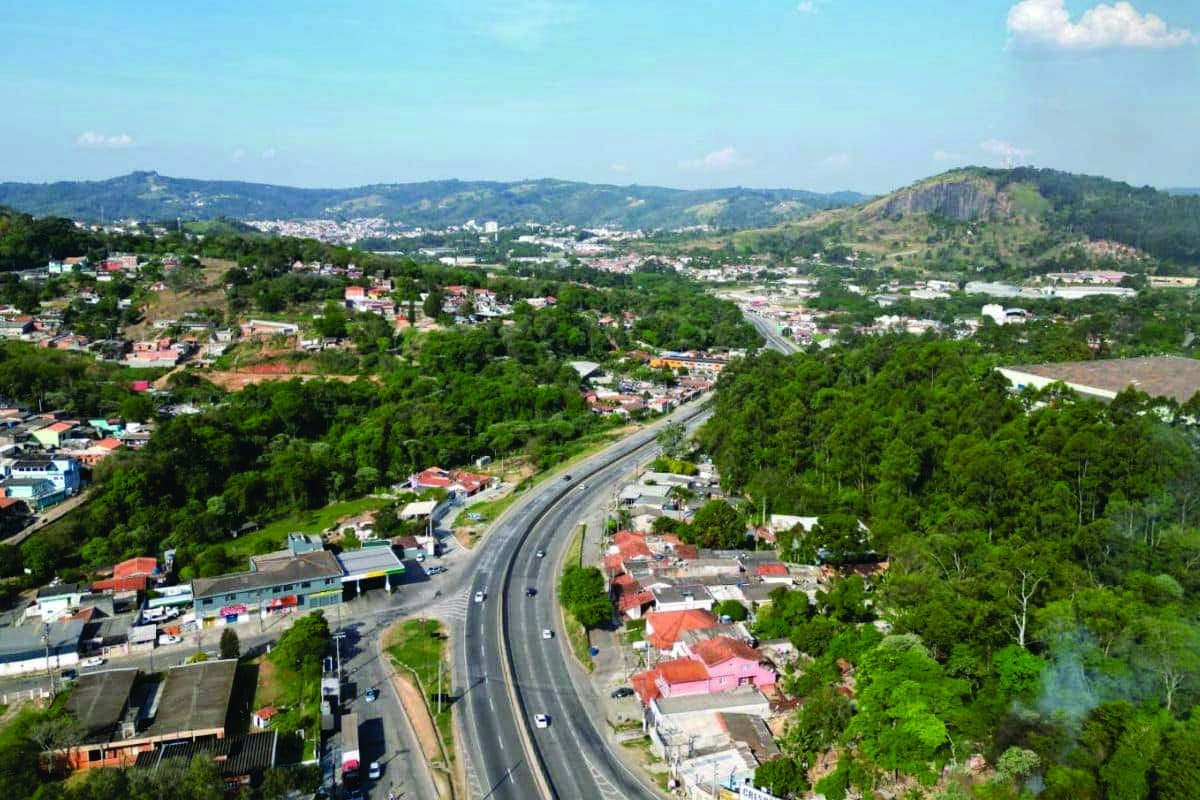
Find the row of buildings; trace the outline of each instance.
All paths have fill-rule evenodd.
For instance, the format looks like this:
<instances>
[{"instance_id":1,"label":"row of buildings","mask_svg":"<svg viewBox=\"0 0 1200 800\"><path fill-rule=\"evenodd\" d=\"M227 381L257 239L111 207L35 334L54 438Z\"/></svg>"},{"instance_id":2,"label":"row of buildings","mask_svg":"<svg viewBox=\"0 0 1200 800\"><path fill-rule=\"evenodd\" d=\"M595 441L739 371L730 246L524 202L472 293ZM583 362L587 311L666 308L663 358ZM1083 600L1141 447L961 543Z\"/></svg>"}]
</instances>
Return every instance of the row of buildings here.
<instances>
[{"instance_id":1,"label":"row of buildings","mask_svg":"<svg viewBox=\"0 0 1200 800\"><path fill-rule=\"evenodd\" d=\"M392 592L403 577L405 565L388 540L367 541L361 548L337 553L325 549L319 536L290 534L284 550L251 557L245 571L170 585L171 558L161 572L154 558L135 558L117 565L111 575L86 584L55 583L38 589L32 601L0 617L0 674L47 672L52 676L59 670L74 667L87 657L123 655L175 643L187 632L339 605L344 599L378 587Z\"/></svg>"}]
</instances>

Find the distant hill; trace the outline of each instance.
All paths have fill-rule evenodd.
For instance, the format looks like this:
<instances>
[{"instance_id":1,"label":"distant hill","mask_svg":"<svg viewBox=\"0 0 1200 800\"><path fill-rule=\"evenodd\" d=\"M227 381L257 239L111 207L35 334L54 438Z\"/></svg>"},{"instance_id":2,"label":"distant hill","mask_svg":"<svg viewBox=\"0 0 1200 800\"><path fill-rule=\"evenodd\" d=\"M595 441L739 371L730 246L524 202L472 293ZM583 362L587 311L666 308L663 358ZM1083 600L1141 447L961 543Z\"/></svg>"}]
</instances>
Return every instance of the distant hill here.
<instances>
[{"instance_id":1,"label":"distant hill","mask_svg":"<svg viewBox=\"0 0 1200 800\"><path fill-rule=\"evenodd\" d=\"M1200 195L1200 187L1181 187L1177 188L1168 188L1164 190L1169 194L1180 196L1189 196Z\"/></svg>"},{"instance_id":2,"label":"distant hill","mask_svg":"<svg viewBox=\"0 0 1200 800\"><path fill-rule=\"evenodd\" d=\"M1200 196L1170 193L1102 178L1034 168L1000 169L969 167L932 177L855 207L835 210L766 231L737 234L738 240L752 245L756 238L766 241L803 241L817 249L835 242L894 261L950 270L1027 268L1048 263L1065 268L1072 257L1082 267L1089 260L1151 257L1189 267L1200 267Z\"/></svg>"},{"instance_id":3,"label":"distant hill","mask_svg":"<svg viewBox=\"0 0 1200 800\"><path fill-rule=\"evenodd\" d=\"M153 172L136 172L107 180L59 182L46 184L0 183L0 203L34 215L55 215L87 220L131 218L205 220L223 217L246 219L277 219L382 217L414 226L442 227L467 221L495 220L502 224L529 222L574 224L581 226L619 225L624 228L675 228L707 223L722 227L764 226L806 217L814 212L862 201L865 196L852 192L824 194L795 190L763 190L736 188L691 191L656 187L602 185L546 179L511 183L451 180L400 184L381 184L345 189L309 189L254 183L173 178Z\"/></svg>"}]
</instances>

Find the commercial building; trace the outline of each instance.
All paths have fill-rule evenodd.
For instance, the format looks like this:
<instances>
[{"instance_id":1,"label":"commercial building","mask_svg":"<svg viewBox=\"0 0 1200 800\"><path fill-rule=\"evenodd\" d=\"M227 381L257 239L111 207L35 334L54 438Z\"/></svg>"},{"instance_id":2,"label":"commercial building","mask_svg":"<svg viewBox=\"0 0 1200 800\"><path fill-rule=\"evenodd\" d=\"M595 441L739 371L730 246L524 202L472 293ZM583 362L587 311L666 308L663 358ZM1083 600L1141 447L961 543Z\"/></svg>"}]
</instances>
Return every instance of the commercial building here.
<instances>
[{"instance_id":1,"label":"commercial building","mask_svg":"<svg viewBox=\"0 0 1200 800\"><path fill-rule=\"evenodd\" d=\"M1151 396L1170 398L1184 404L1200 391L1200 360L1174 356L1146 357L1003 367L998 370L1018 391L1028 386L1039 389L1059 381L1084 396L1109 402L1127 388L1132 388Z\"/></svg>"},{"instance_id":2,"label":"commercial building","mask_svg":"<svg viewBox=\"0 0 1200 800\"><path fill-rule=\"evenodd\" d=\"M53 674L62 668L74 666L79 663L79 649L84 627L83 620L70 620L63 622L17 624L15 616L10 614L0 618L0 675L7 675L43 671Z\"/></svg>"},{"instance_id":3,"label":"commercial building","mask_svg":"<svg viewBox=\"0 0 1200 800\"><path fill-rule=\"evenodd\" d=\"M72 496L82 487L82 474L78 460L72 457L59 454L43 455L22 454L20 458L10 465L8 475L11 485L11 479L31 481L43 480L49 482L57 492Z\"/></svg>"},{"instance_id":4,"label":"commercial building","mask_svg":"<svg viewBox=\"0 0 1200 800\"><path fill-rule=\"evenodd\" d=\"M196 618L204 624L232 624L256 615L263 616L301 611L335 605L341 602L343 569L333 554L320 548L320 540L293 533L289 537L287 550L250 558L250 568L247 572L193 580L192 588Z\"/></svg>"},{"instance_id":5,"label":"commercial building","mask_svg":"<svg viewBox=\"0 0 1200 800\"><path fill-rule=\"evenodd\" d=\"M81 674L67 702L66 709L75 719L83 733L83 742L58 753L71 769L133 765L143 754L169 743L200 742L224 739L237 664L236 660L228 659L181 665L169 668L165 674L143 674L135 669L111 669Z\"/></svg>"},{"instance_id":6,"label":"commercial building","mask_svg":"<svg viewBox=\"0 0 1200 800\"><path fill-rule=\"evenodd\" d=\"M361 549L345 551L335 556L342 571L342 586L352 588L356 594L364 590L364 581L382 581L384 587L390 592L394 589L393 584L402 580L405 569L403 563L397 556L387 540L366 542Z\"/></svg>"}]
</instances>

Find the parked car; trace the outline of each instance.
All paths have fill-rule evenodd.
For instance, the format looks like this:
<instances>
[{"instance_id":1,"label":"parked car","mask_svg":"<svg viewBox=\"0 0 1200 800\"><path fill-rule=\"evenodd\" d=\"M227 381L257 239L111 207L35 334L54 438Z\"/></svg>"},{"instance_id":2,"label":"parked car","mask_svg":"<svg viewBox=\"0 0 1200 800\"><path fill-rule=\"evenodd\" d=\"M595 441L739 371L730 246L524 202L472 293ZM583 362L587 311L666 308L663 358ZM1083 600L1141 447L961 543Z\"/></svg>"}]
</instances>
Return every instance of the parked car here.
<instances>
[{"instance_id":1,"label":"parked car","mask_svg":"<svg viewBox=\"0 0 1200 800\"><path fill-rule=\"evenodd\" d=\"M169 634L164 634L159 636L157 642L159 646L165 646L177 644L182 641L181 637Z\"/></svg>"},{"instance_id":2,"label":"parked car","mask_svg":"<svg viewBox=\"0 0 1200 800\"><path fill-rule=\"evenodd\" d=\"M553 631L550 629L543 629L542 634L542 639L553 639L554 635Z\"/></svg>"},{"instance_id":3,"label":"parked car","mask_svg":"<svg viewBox=\"0 0 1200 800\"><path fill-rule=\"evenodd\" d=\"M479 603L483 602L486 596L486 592L482 591L476 591L474 595L474 602Z\"/></svg>"},{"instance_id":4,"label":"parked car","mask_svg":"<svg viewBox=\"0 0 1200 800\"><path fill-rule=\"evenodd\" d=\"M540 559L545 557L546 554L544 549L538 549L536 552L536 557Z\"/></svg>"},{"instance_id":5,"label":"parked car","mask_svg":"<svg viewBox=\"0 0 1200 800\"><path fill-rule=\"evenodd\" d=\"M78 672L73 669L65 669L60 674L60 681L67 684L75 682L78 677Z\"/></svg>"},{"instance_id":6,"label":"parked car","mask_svg":"<svg viewBox=\"0 0 1200 800\"><path fill-rule=\"evenodd\" d=\"M629 687L622 686L612 691L610 696L615 699L623 698L631 696L634 694L634 690Z\"/></svg>"},{"instance_id":7,"label":"parked car","mask_svg":"<svg viewBox=\"0 0 1200 800\"><path fill-rule=\"evenodd\" d=\"M415 559L418 562L424 562L426 557L423 552L418 552Z\"/></svg>"},{"instance_id":8,"label":"parked car","mask_svg":"<svg viewBox=\"0 0 1200 800\"><path fill-rule=\"evenodd\" d=\"M442 566L434 565L425 569L426 575L435 575L440 574L446 572L446 568Z\"/></svg>"},{"instance_id":9,"label":"parked car","mask_svg":"<svg viewBox=\"0 0 1200 800\"><path fill-rule=\"evenodd\" d=\"M568 474L564 475L562 480L565 482L568 482L572 480L572 476L571 474Z\"/></svg>"},{"instance_id":10,"label":"parked car","mask_svg":"<svg viewBox=\"0 0 1200 800\"><path fill-rule=\"evenodd\" d=\"M102 666L106 661L105 657L95 656L84 659L81 663L83 667L97 667Z\"/></svg>"},{"instance_id":11,"label":"parked car","mask_svg":"<svg viewBox=\"0 0 1200 800\"><path fill-rule=\"evenodd\" d=\"M548 728L550 724L550 717L546 714L539 713L534 716L535 726L538 728Z\"/></svg>"},{"instance_id":12,"label":"parked car","mask_svg":"<svg viewBox=\"0 0 1200 800\"><path fill-rule=\"evenodd\" d=\"M370 763L368 771L368 777L372 780L378 780L381 776L381 766L379 762L375 761Z\"/></svg>"},{"instance_id":13,"label":"parked car","mask_svg":"<svg viewBox=\"0 0 1200 800\"><path fill-rule=\"evenodd\" d=\"M375 702L378 698L378 691L375 687L370 687L365 690L364 697L366 702L370 703Z\"/></svg>"},{"instance_id":14,"label":"parked car","mask_svg":"<svg viewBox=\"0 0 1200 800\"><path fill-rule=\"evenodd\" d=\"M537 589L534 587L528 587L525 593L527 597L534 597L537 593Z\"/></svg>"}]
</instances>

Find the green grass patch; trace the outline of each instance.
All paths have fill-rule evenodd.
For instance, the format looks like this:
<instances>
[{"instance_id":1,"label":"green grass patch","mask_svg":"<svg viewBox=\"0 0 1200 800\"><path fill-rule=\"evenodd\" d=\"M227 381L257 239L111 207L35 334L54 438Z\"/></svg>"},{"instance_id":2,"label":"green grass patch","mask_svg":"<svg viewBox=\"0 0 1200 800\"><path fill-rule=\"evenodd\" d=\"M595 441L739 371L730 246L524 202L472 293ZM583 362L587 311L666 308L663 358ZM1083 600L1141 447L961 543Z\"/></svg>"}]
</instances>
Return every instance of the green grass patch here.
<instances>
[{"instance_id":1,"label":"green grass patch","mask_svg":"<svg viewBox=\"0 0 1200 800\"><path fill-rule=\"evenodd\" d=\"M625 637L627 645L631 645L645 640L645 634L646 622L645 618L628 620L625 626Z\"/></svg>"},{"instance_id":2,"label":"green grass patch","mask_svg":"<svg viewBox=\"0 0 1200 800\"><path fill-rule=\"evenodd\" d=\"M268 705L273 706L280 712L272 722L272 727L281 733L281 744L286 737L290 745L294 740L288 733L303 729L305 734L299 760L308 761L316 758L316 748L320 735L320 685L319 680L310 681L305 685L298 672L281 667L263 655L245 664L239 665L236 682L251 679L250 669L256 671L253 677L256 681L250 710L256 710Z\"/></svg>"},{"instance_id":3,"label":"green grass patch","mask_svg":"<svg viewBox=\"0 0 1200 800\"><path fill-rule=\"evenodd\" d=\"M572 565L582 566L582 551L586 529L586 525L581 525L579 528L566 553L563 564L564 569Z\"/></svg>"},{"instance_id":4,"label":"green grass patch","mask_svg":"<svg viewBox=\"0 0 1200 800\"><path fill-rule=\"evenodd\" d=\"M476 513L483 517L484 524L489 524L497 518L516 501L521 493L514 490L506 496L493 500L470 504L463 511L456 520L462 520L468 523L473 522L465 517L466 513Z\"/></svg>"},{"instance_id":5,"label":"green grass patch","mask_svg":"<svg viewBox=\"0 0 1200 800\"><path fill-rule=\"evenodd\" d=\"M381 508L391 502L384 498L368 496L360 498L332 503L320 509L304 512L274 521L257 530L241 536L224 545L231 556L247 557L282 549L285 545L287 535L292 532L319 533L329 528L342 518Z\"/></svg>"},{"instance_id":6,"label":"green grass patch","mask_svg":"<svg viewBox=\"0 0 1200 800\"><path fill-rule=\"evenodd\" d=\"M1038 192L1037 188L1030 184L1018 183L1007 186L1007 191L1016 207L1022 212L1030 216L1039 217L1051 209L1051 203Z\"/></svg>"},{"instance_id":7,"label":"green grass patch","mask_svg":"<svg viewBox=\"0 0 1200 800\"><path fill-rule=\"evenodd\" d=\"M421 690L425 698L442 740L447 758L454 761L453 727L449 701L451 674L449 664L444 664L447 635L439 621L420 619L406 621L394 629L391 639L387 644L387 651L397 665L415 673ZM438 663L443 663L441 676L442 710L438 712Z\"/></svg>"},{"instance_id":8,"label":"green grass patch","mask_svg":"<svg viewBox=\"0 0 1200 800\"><path fill-rule=\"evenodd\" d=\"M589 672L594 671L595 665L590 654L590 640L586 630L567 609L562 608L562 615L564 623L565 633L570 644L571 649L577 659ZM582 551L586 527L581 525L568 548L563 564L564 571L573 566L579 566L582 561Z\"/></svg>"}]
</instances>

